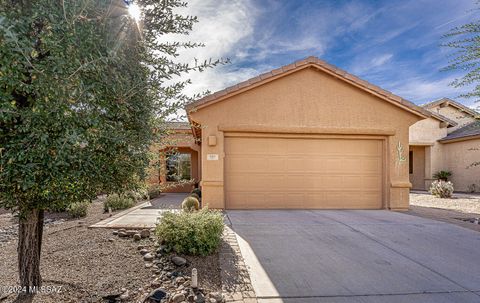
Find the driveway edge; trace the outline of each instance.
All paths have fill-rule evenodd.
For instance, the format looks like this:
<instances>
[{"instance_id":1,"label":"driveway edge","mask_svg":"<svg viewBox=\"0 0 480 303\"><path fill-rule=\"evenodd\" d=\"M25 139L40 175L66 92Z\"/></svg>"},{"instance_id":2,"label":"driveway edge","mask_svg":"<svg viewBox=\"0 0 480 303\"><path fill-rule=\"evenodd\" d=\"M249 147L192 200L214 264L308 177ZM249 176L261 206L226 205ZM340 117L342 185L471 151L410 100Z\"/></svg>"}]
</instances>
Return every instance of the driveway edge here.
<instances>
[{"instance_id":1,"label":"driveway edge","mask_svg":"<svg viewBox=\"0 0 480 303\"><path fill-rule=\"evenodd\" d=\"M225 295L226 302L243 303L257 303L256 295L251 282L250 277L238 244L235 232L227 225L226 225L224 229L222 242L219 253L219 258L221 273L222 290Z\"/></svg>"}]
</instances>

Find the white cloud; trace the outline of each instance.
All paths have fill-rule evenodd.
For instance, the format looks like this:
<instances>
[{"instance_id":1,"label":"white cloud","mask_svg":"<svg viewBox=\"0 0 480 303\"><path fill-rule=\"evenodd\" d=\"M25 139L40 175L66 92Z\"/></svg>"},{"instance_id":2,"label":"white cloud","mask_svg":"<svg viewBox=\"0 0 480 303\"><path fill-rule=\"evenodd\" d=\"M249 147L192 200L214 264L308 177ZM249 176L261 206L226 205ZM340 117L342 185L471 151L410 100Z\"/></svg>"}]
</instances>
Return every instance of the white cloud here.
<instances>
[{"instance_id":1,"label":"white cloud","mask_svg":"<svg viewBox=\"0 0 480 303\"><path fill-rule=\"evenodd\" d=\"M371 63L371 67L376 67L381 66L388 62L392 59L393 55L394 54L385 54L381 55L372 59L370 62Z\"/></svg>"},{"instance_id":2,"label":"white cloud","mask_svg":"<svg viewBox=\"0 0 480 303\"><path fill-rule=\"evenodd\" d=\"M463 102L457 97L469 89L468 87L456 88L450 85L455 78L453 75L442 79L434 80L429 80L419 77L404 80L403 82L399 82L389 85L392 92L413 102L418 104L444 97L449 97Z\"/></svg>"},{"instance_id":3,"label":"white cloud","mask_svg":"<svg viewBox=\"0 0 480 303\"><path fill-rule=\"evenodd\" d=\"M204 60L226 58L237 52L238 44L244 39L253 34L256 17L258 12L250 1L242 0L193 0L188 2L188 7L184 9L178 10L182 13L198 17L199 22L194 25L193 29L188 36L182 35L171 35L161 38L172 41L185 41L196 42L205 44L204 47L192 49L183 49L179 50L178 62L193 63L196 58L201 62ZM251 69L237 69L235 74L230 71L230 67L223 66L202 72L194 72L183 76L191 79L193 84L188 87L185 92L190 95L208 90L213 91L220 89L236 80L243 75L250 76L252 73Z\"/></svg>"}]
</instances>

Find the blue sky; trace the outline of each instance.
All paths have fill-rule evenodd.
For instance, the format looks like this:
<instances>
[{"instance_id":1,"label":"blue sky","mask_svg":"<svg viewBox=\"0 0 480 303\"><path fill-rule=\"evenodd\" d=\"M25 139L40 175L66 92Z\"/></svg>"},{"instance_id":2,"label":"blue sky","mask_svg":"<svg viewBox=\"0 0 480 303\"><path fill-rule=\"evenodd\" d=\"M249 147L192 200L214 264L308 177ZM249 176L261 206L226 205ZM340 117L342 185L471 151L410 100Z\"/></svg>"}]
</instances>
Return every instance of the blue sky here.
<instances>
[{"instance_id":1,"label":"blue sky","mask_svg":"<svg viewBox=\"0 0 480 303\"><path fill-rule=\"evenodd\" d=\"M450 97L472 107L475 100L456 98L467 88L457 89L448 84L461 73L439 71L447 65L452 50L439 46L444 40L440 37L455 26L480 18L480 11L475 10L475 0L412 0L367 1L259 0L255 1L241 0L191 0L187 13L199 16L199 22L188 39L206 43L206 48L181 52L183 60L228 57L232 63L201 74L191 74L193 84L189 92L196 92L207 90L216 91L264 72L311 55L316 56L347 71L418 104L444 97Z\"/></svg>"}]
</instances>

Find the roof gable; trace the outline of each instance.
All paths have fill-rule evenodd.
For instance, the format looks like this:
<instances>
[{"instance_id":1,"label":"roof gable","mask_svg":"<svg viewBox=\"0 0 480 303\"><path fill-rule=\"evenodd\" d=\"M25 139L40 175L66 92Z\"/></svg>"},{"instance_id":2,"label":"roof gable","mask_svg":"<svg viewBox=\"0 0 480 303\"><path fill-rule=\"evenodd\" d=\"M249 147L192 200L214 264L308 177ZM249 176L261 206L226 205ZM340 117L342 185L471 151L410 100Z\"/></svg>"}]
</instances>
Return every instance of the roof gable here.
<instances>
[{"instance_id":1,"label":"roof gable","mask_svg":"<svg viewBox=\"0 0 480 303\"><path fill-rule=\"evenodd\" d=\"M480 115L476 111L464 105L449 98L441 98L441 99L430 102L423 105L421 106L427 109L432 109L436 107L443 107L450 106L457 109L458 110L463 113L465 113L473 117L477 117Z\"/></svg>"},{"instance_id":2,"label":"roof gable","mask_svg":"<svg viewBox=\"0 0 480 303\"><path fill-rule=\"evenodd\" d=\"M193 112L202 108L221 101L230 97L244 92L277 79L306 68L315 68L333 76L358 88L374 95L388 102L414 114L422 118L426 118L431 116L430 112L392 93L370 83L315 57L312 56L307 58L279 68L242 82L210 95L206 96L187 105L186 109L188 113Z\"/></svg>"}]
</instances>

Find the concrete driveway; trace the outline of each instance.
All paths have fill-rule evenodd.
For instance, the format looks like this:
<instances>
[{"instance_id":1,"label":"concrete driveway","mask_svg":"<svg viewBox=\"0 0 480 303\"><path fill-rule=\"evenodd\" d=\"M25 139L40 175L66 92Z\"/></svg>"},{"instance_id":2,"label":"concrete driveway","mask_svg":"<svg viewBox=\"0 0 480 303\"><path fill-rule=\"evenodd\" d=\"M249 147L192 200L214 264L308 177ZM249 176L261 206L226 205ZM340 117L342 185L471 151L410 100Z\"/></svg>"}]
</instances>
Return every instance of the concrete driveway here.
<instances>
[{"instance_id":1,"label":"concrete driveway","mask_svg":"<svg viewBox=\"0 0 480 303\"><path fill-rule=\"evenodd\" d=\"M259 303L302 302L363 302L367 303L387 302L392 303L405 302L456 302L480 302L480 233L450 224L390 211L360 211L256 210L252 211L228 211L227 215L236 234Z\"/></svg>"}]
</instances>

